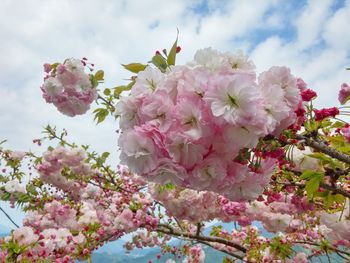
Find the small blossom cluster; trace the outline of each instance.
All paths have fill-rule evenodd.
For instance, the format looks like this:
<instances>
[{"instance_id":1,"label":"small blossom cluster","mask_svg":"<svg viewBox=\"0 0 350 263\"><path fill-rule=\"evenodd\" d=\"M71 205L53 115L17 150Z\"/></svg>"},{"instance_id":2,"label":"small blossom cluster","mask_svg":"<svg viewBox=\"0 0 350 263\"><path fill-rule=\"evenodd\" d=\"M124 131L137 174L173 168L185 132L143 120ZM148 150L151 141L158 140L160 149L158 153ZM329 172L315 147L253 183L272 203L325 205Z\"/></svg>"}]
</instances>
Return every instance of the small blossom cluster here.
<instances>
[{"instance_id":1,"label":"small blossom cluster","mask_svg":"<svg viewBox=\"0 0 350 263\"><path fill-rule=\"evenodd\" d=\"M24 185L20 183L17 179L16 179L8 181L4 185L4 190L8 193L12 193L10 194L17 193L26 193L26 189Z\"/></svg>"},{"instance_id":2,"label":"small blossom cluster","mask_svg":"<svg viewBox=\"0 0 350 263\"><path fill-rule=\"evenodd\" d=\"M183 263L204 263L205 257L205 253L201 246L199 245L194 245L196 246L192 246L189 250L188 255L183 261Z\"/></svg>"},{"instance_id":3,"label":"small blossom cluster","mask_svg":"<svg viewBox=\"0 0 350 263\"><path fill-rule=\"evenodd\" d=\"M315 120L317 121L321 121L326 118L331 117L335 118L334 117L339 114L339 109L337 107L334 107L330 108L324 108L320 110L315 109L314 111L315 115Z\"/></svg>"},{"instance_id":4,"label":"small blossom cluster","mask_svg":"<svg viewBox=\"0 0 350 263\"><path fill-rule=\"evenodd\" d=\"M329 230L328 233L330 238L335 241L341 245L350 247L350 221L348 217L347 219L347 215L349 215L350 211L350 205L347 204L344 209L343 211L336 212L331 214L324 211L320 212L319 215L321 224L325 225Z\"/></svg>"},{"instance_id":5,"label":"small blossom cluster","mask_svg":"<svg viewBox=\"0 0 350 263\"><path fill-rule=\"evenodd\" d=\"M208 221L219 217L222 213L221 207L218 202L218 195L212 192L206 191L198 191L189 189L185 189L177 187L171 190L167 189L163 189L160 185L150 184L148 189L151 195L155 200L160 201L167 210L168 216L173 216L180 220L187 220L193 223L197 223L203 221Z\"/></svg>"},{"instance_id":6,"label":"small blossom cluster","mask_svg":"<svg viewBox=\"0 0 350 263\"><path fill-rule=\"evenodd\" d=\"M161 247L163 245L172 238L168 235L163 235L161 239L158 234L154 232L151 232L137 231L133 236L131 241L125 243L124 247L129 251L133 250L136 246L136 248L141 248L159 246Z\"/></svg>"},{"instance_id":7,"label":"small blossom cluster","mask_svg":"<svg viewBox=\"0 0 350 263\"><path fill-rule=\"evenodd\" d=\"M81 149L76 148L70 149L60 146L57 147L49 150L44 153L42 162L36 167L40 175L41 180L45 183L50 184L59 189L66 191L75 192L77 185L74 180L70 180L65 176L63 172L65 168L69 168L72 173L75 177L76 180L80 177L87 177L93 175L94 171L89 164L84 161L87 157L85 152Z\"/></svg>"},{"instance_id":8,"label":"small blossom cluster","mask_svg":"<svg viewBox=\"0 0 350 263\"><path fill-rule=\"evenodd\" d=\"M295 112L303 106L297 80L286 67L273 67L260 75L257 82L253 63L241 53L234 54L224 53L209 48L197 51L193 61L187 65L171 67L167 72L163 73L159 70L150 66L139 73L129 96L122 98L116 105L117 114L120 115L120 125L122 133L119 139L121 150L121 162L129 166L131 170L147 180L162 184L171 183L184 187L202 191L207 190L220 194L234 201L255 200L268 183L276 163L270 158L261 161L258 167L236 162L242 149L255 148L260 138L270 134L278 134L296 121L298 116Z\"/></svg>"},{"instance_id":9,"label":"small blossom cluster","mask_svg":"<svg viewBox=\"0 0 350 263\"><path fill-rule=\"evenodd\" d=\"M92 82L89 74L85 73L84 69L87 62L71 58L71 59L67 59L61 64L44 64L44 70L46 74L44 80L44 84L40 87L43 93L43 97L47 103L53 103L61 113L71 117L83 114L90 108L90 104L97 98L97 91Z\"/></svg>"},{"instance_id":10,"label":"small blossom cluster","mask_svg":"<svg viewBox=\"0 0 350 263\"><path fill-rule=\"evenodd\" d=\"M7 165L12 168L8 170L5 166L0 168L2 174L0 176L3 180L0 180L0 197L4 191L10 195L10 202L13 204L21 195L26 193L26 186L22 180L21 176L15 176L10 172L18 170L16 169L21 166L21 161L27 156L27 152L18 151L4 150L0 148L0 161L2 158ZM1 166L1 160L0 163Z\"/></svg>"},{"instance_id":11,"label":"small blossom cluster","mask_svg":"<svg viewBox=\"0 0 350 263\"><path fill-rule=\"evenodd\" d=\"M346 103L350 98L350 87L347 83L343 83L341 86L341 89L339 90L338 99L339 101L342 105Z\"/></svg>"},{"instance_id":12,"label":"small blossom cluster","mask_svg":"<svg viewBox=\"0 0 350 263\"><path fill-rule=\"evenodd\" d=\"M75 148L69 149L60 146L44 153L41 163L37 167L43 182L46 182L49 186L40 188L47 194L38 195L34 205L26 215L21 228L15 230L12 235L6 238L7 247L19 245L22 252L18 257L18 263L29 259L32 263L40 259L45 259L54 262L72 262L74 258L83 258L91 253L95 249L109 241L119 238L126 233L134 231L142 227L150 230L155 228L158 224L158 219L149 213L153 201L150 196L138 191L138 185L131 179L136 176L129 176L129 172L123 167L119 167L118 183L124 187L122 191L111 190L96 186L104 184L102 177L89 177L89 182L94 179L96 185L88 184L83 179L92 174L91 166L86 162L86 152ZM5 249L0 252L0 257L7 257L9 252ZM49 191L44 190L48 187ZM95 181L102 178L101 181Z\"/></svg>"},{"instance_id":13,"label":"small blossom cluster","mask_svg":"<svg viewBox=\"0 0 350 263\"><path fill-rule=\"evenodd\" d=\"M186 220L194 224L200 222L218 219L227 222L237 221L242 226L251 225L253 221L260 221L266 230L275 233L281 231L287 232L296 231L303 226L302 222L299 218L301 214L314 209L313 205L307 201L307 197L301 197L294 195L284 195L277 193L270 193L265 197L268 201L240 202L235 202L228 199L213 192L207 191L199 191L175 187L172 189L167 189L155 184L150 184L149 191L154 199L160 202L167 210L168 216L173 216L181 220Z\"/></svg>"}]
</instances>

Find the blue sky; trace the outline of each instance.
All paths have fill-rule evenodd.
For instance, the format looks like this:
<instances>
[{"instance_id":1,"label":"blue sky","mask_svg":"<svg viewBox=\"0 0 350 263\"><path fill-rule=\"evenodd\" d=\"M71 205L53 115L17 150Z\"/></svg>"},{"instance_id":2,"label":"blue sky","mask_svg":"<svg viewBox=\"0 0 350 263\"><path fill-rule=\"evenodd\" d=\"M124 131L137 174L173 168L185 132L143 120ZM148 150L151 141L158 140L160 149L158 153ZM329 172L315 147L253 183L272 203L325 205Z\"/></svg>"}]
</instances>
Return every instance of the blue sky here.
<instances>
[{"instance_id":1,"label":"blue sky","mask_svg":"<svg viewBox=\"0 0 350 263\"><path fill-rule=\"evenodd\" d=\"M121 83L130 76L119 65L131 62L147 62L155 51L170 47L176 36L176 28L180 29L179 44L183 47L177 62L185 63L191 59L197 49L210 46L223 51L234 51L241 49L249 54L256 64L258 73L263 71L274 65L288 65L295 75L303 78L320 95L316 105L330 106L337 105L337 92L342 82L349 82L350 73L344 70L350 63L350 35L348 31L350 12L350 1L330 0L299 1L269 0L252 0L242 1L236 0L212 1L180 0L176 1L154 0L139 1L135 0L122 1L108 0L99 1L89 0L59 0L27 0L21 1L1 0L0 5L0 33L2 37L0 44L0 139L8 139L8 146L17 150L32 150L38 152L45 151L30 144L33 138L41 137L42 127L49 123L60 128L67 128L72 139L78 143L92 145L98 151L111 151L113 160L117 164L116 130L118 125L111 119L97 127L93 124L91 114L72 118L61 115L54 108L43 101L39 88L42 82L42 63L61 61L68 57L87 57L106 72L106 83L102 87L112 87ZM10 213L20 222L20 214L9 209ZM0 224L9 223L0 213Z\"/></svg>"}]
</instances>

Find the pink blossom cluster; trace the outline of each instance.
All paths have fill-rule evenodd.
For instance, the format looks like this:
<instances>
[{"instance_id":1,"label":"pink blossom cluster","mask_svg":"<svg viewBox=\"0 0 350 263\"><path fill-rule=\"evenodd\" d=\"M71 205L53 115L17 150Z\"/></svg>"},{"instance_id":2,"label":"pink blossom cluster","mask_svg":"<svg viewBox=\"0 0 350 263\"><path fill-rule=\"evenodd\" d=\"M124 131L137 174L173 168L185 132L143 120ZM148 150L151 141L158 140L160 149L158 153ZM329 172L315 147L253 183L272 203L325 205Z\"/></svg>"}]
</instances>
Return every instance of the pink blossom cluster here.
<instances>
[{"instance_id":1,"label":"pink blossom cluster","mask_svg":"<svg viewBox=\"0 0 350 263\"><path fill-rule=\"evenodd\" d=\"M159 185L153 184L149 184L149 191L151 195L155 200L160 201L167 210L168 215L173 216L180 220L187 220L191 222L196 223L203 221L208 221L217 218L222 214L222 210L220 205L218 202L218 195L212 192L206 191L198 191L190 189L184 189L177 187L172 190L162 189Z\"/></svg>"},{"instance_id":2,"label":"pink blossom cluster","mask_svg":"<svg viewBox=\"0 0 350 263\"><path fill-rule=\"evenodd\" d=\"M250 219L245 216L247 206L247 202L239 202L231 201L228 199L213 192L207 191L200 191L177 187L173 189L164 189L159 185L153 184L149 184L149 191L153 199L159 201L167 210L167 214L181 220L186 220L192 223L197 223L205 221L210 221L215 219L219 219L225 222L237 221L241 225L246 225L251 223L255 219Z\"/></svg>"},{"instance_id":3,"label":"pink blossom cluster","mask_svg":"<svg viewBox=\"0 0 350 263\"><path fill-rule=\"evenodd\" d=\"M183 263L204 263L205 257L205 253L201 246L199 245L194 245L196 246L192 246L189 250L188 256L183 260Z\"/></svg>"},{"instance_id":4,"label":"pink blossom cluster","mask_svg":"<svg viewBox=\"0 0 350 263\"><path fill-rule=\"evenodd\" d=\"M158 234L154 232L149 232L139 231L132 235L133 236L131 241L125 243L124 247L129 251L133 250L135 247L138 248L152 247L157 246L161 246L171 239L171 236L167 235L163 235L161 239Z\"/></svg>"},{"instance_id":5,"label":"pink blossom cluster","mask_svg":"<svg viewBox=\"0 0 350 263\"><path fill-rule=\"evenodd\" d=\"M43 182L50 184L51 195L44 194L37 197L36 206L28 211L23 222L24 226L14 231L11 236L6 238L6 242L18 244L24 250L17 260L28 259L33 261L44 258L53 262L72 262L75 257L81 258L88 255L95 249L107 242L118 238L125 234L143 227L150 230L155 228L158 223L158 219L149 213L153 201L150 196L138 191L135 182L130 179L129 172L123 167L119 167L119 175L118 182L124 186L122 191L111 190L96 186L102 182L97 181L92 185L84 182L85 177L91 175L92 168L86 161L86 152L75 148L69 149L60 146L45 152L41 163L37 167ZM7 250L3 250L0 255L6 257ZM90 177L90 180L97 180L101 177Z\"/></svg>"},{"instance_id":6,"label":"pink blossom cluster","mask_svg":"<svg viewBox=\"0 0 350 263\"><path fill-rule=\"evenodd\" d=\"M16 231L12 238L21 245L30 245L24 256L29 257L38 258L42 257L49 258L58 258L62 259L69 255L79 255L79 248L87 249L90 251L103 244L104 241L108 241L116 239L127 233L134 231L141 227L147 227L151 228L157 226L158 220L146 212L152 201L146 197L136 193L132 196L125 196L120 193L112 192L106 192L96 187L87 187L80 190L80 199L77 206L72 206L62 201L55 200L46 203L42 209L29 212L24 220L24 226ZM129 206L132 202L140 204L139 208L131 210ZM98 227L92 233L88 232L91 227ZM25 242L21 240L21 235L26 236Z\"/></svg>"},{"instance_id":7,"label":"pink blossom cluster","mask_svg":"<svg viewBox=\"0 0 350 263\"><path fill-rule=\"evenodd\" d=\"M315 120L317 121L321 121L326 118L331 117L335 118L334 117L339 114L339 109L337 107L334 107L330 108L324 108L320 110L315 109L314 111L315 115Z\"/></svg>"},{"instance_id":8,"label":"pink blossom cluster","mask_svg":"<svg viewBox=\"0 0 350 263\"><path fill-rule=\"evenodd\" d=\"M331 240L342 245L350 247L350 221L348 217L350 213L350 204L349 206L347 202L343 211L336 212L331 214L324 211L319 213L320 220L321 224L325 225L328 229L327 233Z\"/></svg>"},{"instance_id":9,"label":"pink blossom cluster","mask_svg":"<svg viewBox=\"0 0 350 263\"><path fill-rule=\"evenodd\" d=\"M56 65L44 64L44 70L46 74L44 80L44 84L40 87L43 93L43 97L47 103L53 103L61 113L72 117L76 115L80 115L85 113L90 108L90 104L97 98L97 91L90 79L90 75L84 72L86 62L76 59L71 58L64 61L64 63Z\"/></svg>"},{"instance_id":10,"label":"pink blossom cluster","mask_svg":"<svg viewBox=\"0 0 350 263\"><path fill-rule=\"evenodd\" d=\"M173 189L164 189L158 185L150 184L149 190L153 198L161 203L167 210L168 216L173 216L181 220L187 220L192 223L197 223L203 221L209 221L214 219L218 219L227 222L237 221L241 226L251 225L253 221L260 221L266 230L275 233L281 231L288 232L303 231L304 225L301 216L306 212L314 210L313 204L309 203L306 197L300 197L292 194L286 195L270 193L266 198L269 201L239 202L235 202L228 199L213 192L207 191L198 191L176 187Z\"/></svg>"},{"instance_id":11,"label":"pink blossom cluster","mask_svg":"<svg viewBox=\"0 0 350 263\"><path fill-rule=\"evenodd\" d=\"M130 95L121 99L116 106L117 113L120 117L120 125L122 133L119 139L121 150L120 158L122 163L128 165L132 171L148 180L162 184L173 183L180 186L198 190L209 190L220 194L234 201L253 200L257 198L268 183L275 166L274 160L270 159L261 160L259 167L234 161L239 157L242 149L255 148L260 138L270 134L278 134L297 120L296 111L303 106L296 79L287 67L273 67L260 75L257 83L253 63L241 53L234 54L224 53L208 48L197 52L193 61L187 65L170 67L166 74L150 66L138 74Z\"/></svg>"},{"instance_id":12,"label":"pink blossom cluster","mask_svg":"<svg viewBox=\"0 0 350 263\"><path fill-rule=\"evenodd\" d=\"M276 262L276 263L281 262L280 257L273 252L272 253L270 248L266 248L264 252L263 257L261 262L265 263ZM308 259L307 254L306 254L302 252L298 252L293 258L288 258L282 262L289 263L306 263L310 262Z\"/></svg>"},{"instance_id":13,"label":"pink blossom cluster","mask_svg":"<svg viewBox=\"0 0 350 263\"><path fill-rule=\"evenodd\" d=\"M341 85L341 89L339 90L338 99L341 104L345 104L349 99L350 93L350 87L347 83L344 83Z\"/></svg>"},{"instance_id":14,"label":"pink blossom cluster","mask_svg":"<svg viewBox=\"0 0 350 263\"><path fill-rule=\"evenodd\" d=\"M80 177L87 177L93 175L94 172L89 164L84 161L87 157L85 152L81 149L76 148L70 149L60 146L53 149L46 151L43 155L43 160L37 167L41 180L46 183L50 184L59 189L73 192L77 189L77 185L74 180L69 180L65 175L64 177L63 170L68 167L74 175L76 180Z\"/></svg>"}]
</instances>

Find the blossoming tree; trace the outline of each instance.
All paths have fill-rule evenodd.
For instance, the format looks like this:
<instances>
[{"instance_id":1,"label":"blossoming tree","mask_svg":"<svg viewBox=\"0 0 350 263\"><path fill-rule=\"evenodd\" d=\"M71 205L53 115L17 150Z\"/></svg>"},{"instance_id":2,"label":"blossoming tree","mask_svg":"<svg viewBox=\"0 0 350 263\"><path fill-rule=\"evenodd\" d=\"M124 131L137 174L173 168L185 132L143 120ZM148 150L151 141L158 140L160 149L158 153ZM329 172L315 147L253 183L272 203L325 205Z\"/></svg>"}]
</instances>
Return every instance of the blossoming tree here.
<instances>
[{"instance_id":1,"label":"blossoming tree","mask_svg":"<svg viewBox=\"0 0 350 263\"><path fill-rule=\"evenodd\" d=\"M338 118L346 106L322 109L315 109L312 102L318 96L302 79L294 76L287 67L273 67L257 76L253 62L241 52L225 54L210 48L198 50L193 60L185 65L175 65L176 56L181 50L176 41L169 51L157 52L148 64L132 63L123 66L132 73L129 84L111 89L97 89L104 77L103 70L95 71L87 59L67 59L62 63L44 64L45 77L41 89L46 102L51 103L63 114L73 117L87 112L94 101L99 105L94 111L95 119L100 124L110 115L119 121L120 164L111 165L108 161L109 152L98 154L86 146L70 142L65 131L60 132L50 125L45 128L46 136L33 142L39 144L44 140L52 140L55 146L49 148L41 155L29 152L19 152L1 148L0 199L22 207L26 214L22 227L15 228L10 235L0 241L0 262L72 262L76 259L91 259L90 255L97 248L128 233L133 233L133 238L125 244L125 249L159 246L167 262L205 262L204 245L226 253L225 262L306 262L322 255L336 254L340 260L350 260L350 129L348 123ZM211 227L210 234L205 234L206 223L214 220L218 222L235 222L235 229L226 229L219 225ZM340 104L345 104L350 98L350 87L343 83L339 95ZM172 238L186 240L184 244L176 248L169 245ZM255 225L259 222L271 235L265 237Z\"/></svg>"}]
</instances>

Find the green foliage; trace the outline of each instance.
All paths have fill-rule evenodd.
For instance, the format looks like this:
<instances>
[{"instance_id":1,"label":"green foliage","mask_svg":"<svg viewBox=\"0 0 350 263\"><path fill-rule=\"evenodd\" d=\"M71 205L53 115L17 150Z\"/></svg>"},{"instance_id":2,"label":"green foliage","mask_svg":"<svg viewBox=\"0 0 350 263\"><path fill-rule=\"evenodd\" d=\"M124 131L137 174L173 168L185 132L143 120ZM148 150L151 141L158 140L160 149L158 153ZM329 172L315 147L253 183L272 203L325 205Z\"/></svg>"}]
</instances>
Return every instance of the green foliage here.
<instances>
[{"instance_id":1,"label":"green foliage","mask_svg":"<svg viewBox=\"0 0 350 263\"><path fill-rule=\"evenodd\" d=\"M320 161L322 166L328 165L332 167L332 169L336 169L339 165L337 161L321 152L316 152L314 153L306 155L310 157L311 157Z\"/></svg>"},{"instance_id":2,"label":"green foliage","mask_svg":"<svg viewBox=\"0 0 350 263\"><path fill-rule=\"evenodd\" d=\"M235 262L231 259L227 257L224 257L222 261L222 263L232 263Z\"/></svg>"},{"instance_id":3,"label":"green foliage","mask_svg":"<svg viewBox=\"0 0 350 263\"><path fill-rule=\"evenodd\" d=\"M122 64L123 67L128 70L134 73L137 73L144 70L147 66L147 65L139 63L132 63L128 64Z\"/></svg>"},{"instance_id":4,"label":"green foliage","mask_svg":"<svg viewBox=\"0 0 350 263\"><path fill-rule=\"evenodd\" d=\"M140 203L133 200L132 200L129 205L129 209L134 212L135 212L143 207L144 206Z\"/></svg>"},{"instance_id":5,"label":"green foliage","mask_svg":"<svg viewBox=\"0 0 350 263\"><path fill-rule=\"evenodd\" d=\"M158 193L161 193L165 191L165 190L169 190L170 191L175 189L175 185L171 183L167 183L164 185L159 185L158 191L160 192Z\"/></svg>"},{"instance_id":6,"label":"green foliage","mask_svg":"<svg viewBox=\"0 0 350 263\"><path fill-rule=\"evenodd\" d=\"M334 204L335 203L339 204L344 203L345 199L345 197L344 196L339 194L335 194L330 191L325 191L323 194L325 208L327 209L331 208Z\"/></svg>"},{"instance_id":7,"label":"green foliage","mask_svg":"<svg viewBox=\"0 0 350 263\"><path fill-rule=\"evenodd\" d=\"M98 108L96 109L95 109L93 113L95 114L94 120L96 120L98 124L104 121L107 116L108 116L109 112L107 109L103 108Z\"/></svg>"},{"instance_id":8,"label":"green foliage","mask_svg":"<svg viewBox=\"0 0 350 263\"><path fill-rule=\"evenodd\" d=\"M166 70L168 66L167 63L166 59L162 56L160 55L156 55L154 56L153 56L151 61L160 71L164 73Z\"/></svg>"},{"instance_id":9,"label":"green foliage","mask_svg":"<svg viewBox=\"0 0 350 263\"><path fill-rule=\"evenodd\" d=\"M219 226L213 226L209 234L211 235L209 236L216 236L220 235L221 232L223 228L220 224Z\"/></svg>"},{"instance_id":10,"label":"green foliage","mask_svg":"<svg viewBox=\"0 0 350 263\"><path fill-rule=\"evenodd\" d=\"M168 66L175 65L176 59L176 55L177 51L176 53L177 48L178 36L179 32L177 32L177 37L171 49L167 58L167 62Z\"/></svg>"},{"instance_id":11,"label":"green foliage","mask_svg":"<svg viewBox=\"0 0 350 263\"><path fill-rule=\"evenodd\" d=\"M271 240L270 247L271 252L279 256L283 260L292 255L293 251L291 245L282 241L280 237L275 237Z\"/></svg>"},{"instance_id":12,"label":"green foliage","mask_svg":"<svg viewBox=\"0 0 350 263\"><path fill-rule=\"evenodd\" d=\"M134 79L133 81L132 81L127 85L122 86L118 86L114 88L114 98L119 99L120 95L122 92L131 90L132 87L135 83Z\"/></svg>"},{"instance_id":13,"label":"green foliage","mask_svg":"<svg viewBox=\"0 0 350 263\"><path fill-rule=\"evenodd\" d=\"M95 74L94 76L97 81L103 81L104 79L104 71L102 70L98 70Z\"/></svg>"},{"instance_id":14,"label":"green foliage","mask_svg":"<svg viewBox=\"0 0 350 263\"><path fill-rule=\"evenodd\" d=\"M305 189L307 193L308 198L311 199L313 198L315 192L317 192L320 184L323 180L324 178L324 174L316 171L306 170L301 174L300 179L302 180L306 180L305 185Z\"/></svg>"},{"instance_id":15,"label":"green foliage","mask_svg":"<svg viewBox=\"0 0 350 263\"><path fill-rule=\"evenodd\" d=\"M90 81L93 87L96 88L98 85L98 81L95 77L94 75L90 75Z\"/></svg>"}]
</instances>

